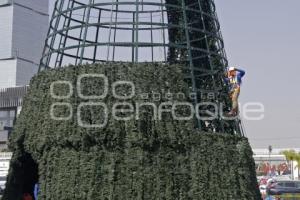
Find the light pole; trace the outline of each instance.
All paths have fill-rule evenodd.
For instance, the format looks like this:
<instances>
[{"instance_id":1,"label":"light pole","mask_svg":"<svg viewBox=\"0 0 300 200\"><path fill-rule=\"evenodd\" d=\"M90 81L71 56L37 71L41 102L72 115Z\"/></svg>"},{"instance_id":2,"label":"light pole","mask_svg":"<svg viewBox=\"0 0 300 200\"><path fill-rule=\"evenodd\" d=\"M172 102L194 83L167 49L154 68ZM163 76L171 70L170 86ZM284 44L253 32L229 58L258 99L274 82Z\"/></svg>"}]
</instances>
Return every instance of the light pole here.
<instances>
[{"instance_id":1,"label":"light pole","mask_svg":"<svg viewBox=\"0 0 300 200\"><path fill-rule=\"evenodd\" d=\"M272 171L271 159L272 147L271 145L270 145L268 147L269 155L269 159L270 171L270 175Z\"/></svg>"}]
</instances>

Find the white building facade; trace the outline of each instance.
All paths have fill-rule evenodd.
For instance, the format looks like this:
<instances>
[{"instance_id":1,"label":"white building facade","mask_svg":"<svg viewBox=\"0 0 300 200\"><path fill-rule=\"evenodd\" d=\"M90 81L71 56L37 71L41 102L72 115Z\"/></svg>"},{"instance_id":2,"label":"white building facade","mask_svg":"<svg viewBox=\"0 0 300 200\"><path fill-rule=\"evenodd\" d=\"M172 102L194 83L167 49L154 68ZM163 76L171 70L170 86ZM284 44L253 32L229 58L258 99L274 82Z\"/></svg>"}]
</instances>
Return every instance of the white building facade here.
<instances>
[{"instance_id":1,"label":"white building facade","mask_svg":"<svg viewBox=\"0 0 300 200\"><path fill-rule=\"evenodd\" d=\"M3 190L5 188L6 178L9 172L10 162L10 161L12 157L12 153L8 152L1 152L0 155L0 186Z\"/></svg>"},{"instance_id":2,"label":"white building facade","mask_svg":"<svg viewBox=\"0 0 300 200\"><path fill-rule=\"evenodd\" d=\"M49 24L48 5L48 0L0 0L0 150L7 148L7 141L17 115L21 108L23 98L26 93L30 79L37 73L42 52Z\"/></svg>"},{"instance_id":3,"label":"white building facade","mask_svg":"<svg viewBox=\"0 0 300 200\"><path fill-rule=\"evenodd\" d=\"M48 28L48 22L49 18L48 11L48 0L0 0L0 88L6 88L10 87L23 86L28 84L33 75L37 72Z\"/></svg>"}]
</instances>

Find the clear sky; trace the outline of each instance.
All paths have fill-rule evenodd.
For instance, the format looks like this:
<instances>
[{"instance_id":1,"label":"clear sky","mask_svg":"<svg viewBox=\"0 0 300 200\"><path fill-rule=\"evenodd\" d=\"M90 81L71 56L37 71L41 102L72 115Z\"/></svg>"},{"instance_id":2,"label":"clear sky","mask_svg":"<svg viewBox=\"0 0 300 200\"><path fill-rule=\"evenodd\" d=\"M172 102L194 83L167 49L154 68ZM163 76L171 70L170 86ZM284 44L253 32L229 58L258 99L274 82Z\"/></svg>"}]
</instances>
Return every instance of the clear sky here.
<instances>
[{"instance_id":1,"label":"clear sky","mask_svg":"<svg viewBox=\"0 0 300 200\"><path fill-rule=\"evenodd\" d=\"M244 121L246 128L246 132L253 147L266 148L269 144L275 147L300 147L300 58L300 0L215 0L228 58L231 65L238 66L246 70L246 75L243 86L241 96L241 102L257 101L262 102L265 106L265 116L264 120L258 121Z\"/></svg>"},{"instance_id":2,"label":"clear sky","mask_svg":"<svg viewBox=\"0 0 300 200\"><path fill-rule=\"evenodd\" d=\"M240 99L242 104L249 102L260 102L264 104L265 108L265 119L258 121L250 121L244 120L247 135L253 148L266 148L271 145L275 148L281 148L300 147L300 83L300 11L300 0L215 0L225 43L226 50L230 65L239 66L247 71L244 81ZM50 15L53 6L54 0L50 0Z\"/></svg>"}]
</instances>

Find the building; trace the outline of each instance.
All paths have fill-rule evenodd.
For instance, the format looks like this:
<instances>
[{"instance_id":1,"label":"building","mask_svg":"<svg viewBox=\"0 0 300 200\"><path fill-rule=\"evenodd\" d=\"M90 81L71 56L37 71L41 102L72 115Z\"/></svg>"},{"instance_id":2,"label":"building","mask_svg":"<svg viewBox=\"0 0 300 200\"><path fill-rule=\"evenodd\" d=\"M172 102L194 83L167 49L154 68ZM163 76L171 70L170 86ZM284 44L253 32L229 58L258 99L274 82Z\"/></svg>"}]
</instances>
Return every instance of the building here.
<instances>
[{"instance_id":1,"label":"building","mask_svg":"<svg viewBox=\"0 0 300 200\"><path fill-rule=\"evenodd\" d=\"M20 87L0 88L0 150L5 149L7 149L7 144L8 138L14 124L16 117L20 112L23 100L23 98L25 95L27 91L28 86L18 86Z\"/></svg>"},{"instance_id":2,"label":"building","mask_svg":"<svg viewBox=\"0 0 300 200\"><path fill-rule=\"evenodd\" d=\"M47 31L48 27L48 0L0 0L0 88L5 88L9 87L22 86L26 85L34 74L37 72Z\"/></svg>"},{"instance_id":3,"label":"building","mask_svg":"<svg viewBox=\"0 0 300 200\"><path fill-rule=\"evenodd\" d=\"M0 0L0 149L6 148L6 144L9 133L12 129L16 117L21 108L23 98L26 93L28 84L33 75L37 72L48 27L48 22L49 18L48 13L48 0Z\"/></svg>"},{"instance_id":4,"label":"building","mask_svg":"<svg viewBox=\"0 0 300 200\"><path fill-rule=\"evenodd\" d=\"M6 177L9 171L10 161L12 157L12 153L10 152L3 152L1 153L0 154L0 187L3 189L5 187Z\"/></svg>"},{"instance_id":5,"label":"building","mask_svg":"<svg viewBox=\"0 0 300 200\"><path fill-rule=\"evenodd\" d=\"M296 161L292 161L288 162L282 152L286 150L293 150L296 152L300 152L300 149L298 148L275 148L277 149L272 149L272 151L270 153L268 149L253 149L253 154L254 152L253 158L254 156L255 163L257 167L261 164L265 163L269 165L274 168L278 169L279 166L285 163L289 171L287 175L292 179L294 179L298 180L299 178L298 170L298 166Z\"/></svg>"}]
</instances>

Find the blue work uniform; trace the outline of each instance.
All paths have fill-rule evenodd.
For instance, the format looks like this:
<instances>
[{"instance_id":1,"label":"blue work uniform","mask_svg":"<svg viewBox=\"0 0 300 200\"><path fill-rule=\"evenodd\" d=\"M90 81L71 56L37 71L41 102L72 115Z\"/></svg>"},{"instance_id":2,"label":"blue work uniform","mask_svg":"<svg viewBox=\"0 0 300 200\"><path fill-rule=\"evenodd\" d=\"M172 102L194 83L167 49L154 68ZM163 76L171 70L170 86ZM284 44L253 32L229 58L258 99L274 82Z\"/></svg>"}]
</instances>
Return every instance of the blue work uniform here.
<instances>
[{"instance_id":1,"label":"blue work uniform","mask_svg":"<svg viewBox=\"0 0 300 200\"><path fill-rule=\"evenodd\" d=\"M38 200L39 186L39 185L37 182L34 186L34 196L35 200Z\"/></svg>"},{"instance_id":2,"label":"blue work uniform","mask_svg":"<svg viewBox=\"0 0 300 200\"><path fill-rule=\"evenodd\" d=\"M225 80L230 86L230 91L236 90L235 89L240 87L242 83L242 79L245 74L245 71L240 69L235 69L236 73L236 75L229 78L225 78Z\"/></svg>"}]
</instances>

